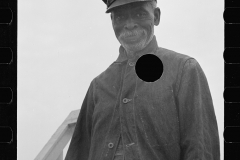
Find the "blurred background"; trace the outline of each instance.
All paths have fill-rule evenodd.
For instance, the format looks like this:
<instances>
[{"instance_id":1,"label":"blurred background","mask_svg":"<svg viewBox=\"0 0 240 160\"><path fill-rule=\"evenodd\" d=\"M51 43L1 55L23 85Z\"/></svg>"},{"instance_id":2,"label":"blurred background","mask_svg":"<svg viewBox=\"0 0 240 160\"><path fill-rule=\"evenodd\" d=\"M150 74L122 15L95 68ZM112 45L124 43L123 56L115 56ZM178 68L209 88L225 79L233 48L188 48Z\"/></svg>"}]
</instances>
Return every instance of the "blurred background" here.
<instances>
[{"instance_id":1,"label":"blurred background","mask_svg":"<svg viewBox=\"0 0 240 160\"><path fill-rule=\"evenodd\" d=\"M41 150L64 120L72 110L80 109L84 97L92 79L105 70L118 56L119 43L115 37L111 22L110 15L105 13L106 9L106 5L100 0L29 0L22 0L18 2L18 160L33 160ZM200 64L207 78L212 96L218 123L221 146L221 160L223 160L223 151L224 103L223 99L224 79L224 63L223 59L224 39L224 25L223 16L224 5L223 1L215 0L210 1L206 0L166 0L168 1L158 0L158 6L161 10L161 16L160 25L155 28L155 33L159 46L165 48L194 57ZM68 146L64 149L64 156L65 156Z\"/></svg>"}]
</instances>

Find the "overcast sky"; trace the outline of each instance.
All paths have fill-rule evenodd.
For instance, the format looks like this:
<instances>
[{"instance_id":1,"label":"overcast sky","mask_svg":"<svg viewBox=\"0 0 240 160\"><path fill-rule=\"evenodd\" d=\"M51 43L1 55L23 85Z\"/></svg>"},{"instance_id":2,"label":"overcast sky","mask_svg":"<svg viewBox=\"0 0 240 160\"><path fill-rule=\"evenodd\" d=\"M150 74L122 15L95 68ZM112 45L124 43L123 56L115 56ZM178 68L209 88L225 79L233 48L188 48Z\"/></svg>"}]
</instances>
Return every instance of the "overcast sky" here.
<instances>
[{"instance_id":1,"label":"overcast sky","mask_svg":"<svg viewBox=\"0 0 240 160\"><path fill-rule=\"evenodd\" d=\"M106 7L102 0L22 0L18 2L18 160L33 160L41 150L59 126L72 110L80 109L84 97L92 79L104 71L118 56L119 43L115 37L111 24L110 15L105 13ZM159 46L165 48L194 57L199 63L204 71L207 78L212 96L218 123L221 146L221 160L223 160L223 125L224 103L223 99L224 69L223 53L224 45L224 30L223 13L224 5L223 0L194 0L158 0L158 6L161 10L161 16L160 25L155 28L155 33Z\"/></svg>"}]
</instances>

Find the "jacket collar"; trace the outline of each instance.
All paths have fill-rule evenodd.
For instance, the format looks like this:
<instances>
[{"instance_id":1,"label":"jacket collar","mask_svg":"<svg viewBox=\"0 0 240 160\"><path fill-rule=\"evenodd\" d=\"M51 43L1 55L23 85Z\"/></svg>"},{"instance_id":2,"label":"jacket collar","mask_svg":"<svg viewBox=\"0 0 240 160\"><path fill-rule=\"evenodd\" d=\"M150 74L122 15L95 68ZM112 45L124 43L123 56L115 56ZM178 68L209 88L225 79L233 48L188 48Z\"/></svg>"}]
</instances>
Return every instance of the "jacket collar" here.
<instances>
[{"instance_id":1,"label":"jacket collar","mask_svg":"<svg viewBox=\"0 0 240 160\"><path fill-rule=\"evenodd\" d=\"M120 63L126 60L129 60L134 61L138 59L140 57L145 54L154 54L156 50L158 47L157 41L156 40L156 36L154 35L152 39L148 45L142 50L135 53L136 56L134 57L128 57L127 53L123 46L121 45L119 49L119 55L116 61L114 61Z\"/></svg>"}]
</instances>

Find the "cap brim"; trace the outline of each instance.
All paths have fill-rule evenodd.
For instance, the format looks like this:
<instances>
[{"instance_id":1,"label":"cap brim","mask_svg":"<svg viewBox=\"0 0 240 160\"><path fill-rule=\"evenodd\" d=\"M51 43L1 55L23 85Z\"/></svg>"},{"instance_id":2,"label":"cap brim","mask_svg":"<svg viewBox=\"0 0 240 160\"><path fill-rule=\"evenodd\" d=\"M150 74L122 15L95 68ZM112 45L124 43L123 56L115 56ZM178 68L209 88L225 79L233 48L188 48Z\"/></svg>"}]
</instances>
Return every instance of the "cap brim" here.
<instances>
[{"instance_id":1,"label":"cap brim","mask_svg":"<svg viewBox=\"0 0 240 160\"><path fill-rule=\"evenodd\" d=\"M110 5L106 12L107 13L111 12L112 9L116 7L124 5L130 3L137 2L152 1L154 0L116 0L113 2L114 3Z\"/></svg>"}]
</instances>

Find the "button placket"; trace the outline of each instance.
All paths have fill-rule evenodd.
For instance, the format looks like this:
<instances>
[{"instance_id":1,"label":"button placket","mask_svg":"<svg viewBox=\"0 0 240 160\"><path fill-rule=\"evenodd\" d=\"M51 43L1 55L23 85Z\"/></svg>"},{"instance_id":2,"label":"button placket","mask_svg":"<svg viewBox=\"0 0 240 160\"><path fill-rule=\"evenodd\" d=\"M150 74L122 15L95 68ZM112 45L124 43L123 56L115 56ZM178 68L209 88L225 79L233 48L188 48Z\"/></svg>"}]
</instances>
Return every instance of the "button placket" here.
<instances>
[{"instance_id":1,"label":"button placket","mask_svg":"<svg viewBox=\"0 0 240 160\"><path fill-rule=\"evenodd\" d=\"M128 60L123 79L122 90L120 95L123 104L121 105L122 111L120 115L121 119L121 127L122 141L122 145L124 146L122 149L126 147L128 147L132 146L134 144L133 141L124 140L124 137L127 137L133 134L135 134L130 130L132 129L128 130L131 132L127 132L126 127L130 127L132 125L127 121L129 121L128 118L129 117L128 113L131 112L132 108L128 103L134 99L130 99L130 97L132 97L131 91L129 94L128 92L125 94L123 93L129 90L128 88L131 88L131 85L134 85L135 81L134 80L134 70L135 62L130 60ZM127 146L126 145L125 143L127 143ZM117 148L117 145L116 146Z\"/></svg>"}]
</instances>

